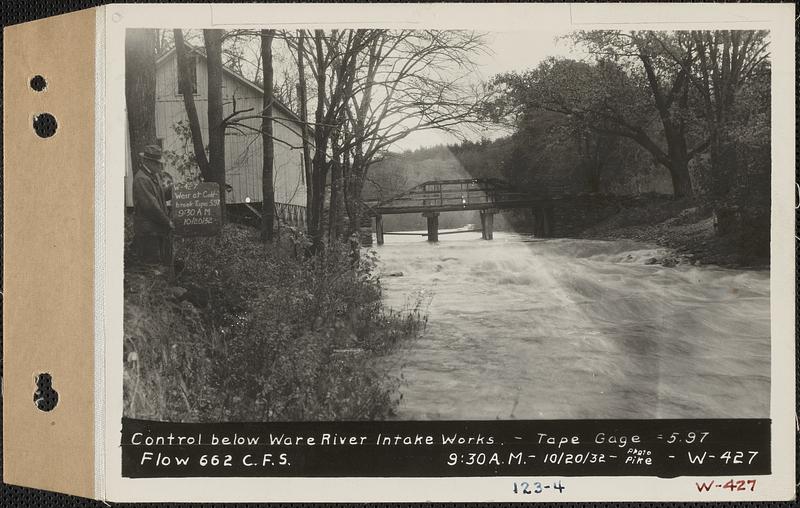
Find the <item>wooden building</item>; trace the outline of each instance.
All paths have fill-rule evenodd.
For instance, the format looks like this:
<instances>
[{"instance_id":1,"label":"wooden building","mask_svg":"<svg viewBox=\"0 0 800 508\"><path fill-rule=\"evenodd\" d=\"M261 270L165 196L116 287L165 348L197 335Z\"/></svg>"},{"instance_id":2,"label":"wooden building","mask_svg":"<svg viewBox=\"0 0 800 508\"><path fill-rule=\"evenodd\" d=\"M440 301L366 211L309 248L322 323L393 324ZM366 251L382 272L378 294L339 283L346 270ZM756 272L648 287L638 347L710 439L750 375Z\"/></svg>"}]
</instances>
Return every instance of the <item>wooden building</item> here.
<instances>
[{"instance_id":1,"label":"wooden building","mask_svg":"<svg viewBox=\"0 0 800 508\"><path fill-rule=\"evenodd\" d=\"M273 108L274 124L274 184L277 213L284 222L296 226L305 226L306 185L302 151L302 142L300 118L281 102L275 101ZM250 129L237 130L228 128L225 137L226 181L228 185L226 199L229 204L236 205L257 204L259 209L262 201L262 142L260 133ZM178 93L177 66L176 52L173 48L156 61L156 137L163 151L181 154L191 149L191 141L177 132L176 126L181 122L189 126L182 95ZM235 111L252 110L244 115L258 114L263 108L263 89L227 68L223 69L223 118ZM191 77L195 90L194 98L205 145L208 142L207 108L208 104L207 81L207 61L202 51L194 49L188 52L194 63ZM132 159L128 156L126 172L126 206L132 206L131 184L132 180ZM173 165L166 163L165 170L171 174L175 182L186 181L189 176L183 174ZM261 120L257 118L242 121L247 125L260 130Z\"/></svg>"}]
</instances>

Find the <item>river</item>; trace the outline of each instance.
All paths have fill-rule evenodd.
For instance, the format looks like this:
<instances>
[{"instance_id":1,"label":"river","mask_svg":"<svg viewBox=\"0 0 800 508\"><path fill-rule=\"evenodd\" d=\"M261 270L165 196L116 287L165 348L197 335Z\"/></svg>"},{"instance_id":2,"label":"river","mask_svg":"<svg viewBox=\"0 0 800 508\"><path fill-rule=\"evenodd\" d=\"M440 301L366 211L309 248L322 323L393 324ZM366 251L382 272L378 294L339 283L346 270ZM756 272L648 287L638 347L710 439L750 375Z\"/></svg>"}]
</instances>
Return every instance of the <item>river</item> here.
<instances>
[{"instance_id":1,"label":"river","mask_svg":"<svg viewBox=\"0 0 800 508\"><path fill-rule=\"evenodd\" d=\"M423 336L408 343L390 358L394 374L402 379L398 419L529 419L769 417L770 369L769 273L683 265L672 268L643 264L646 259L666 253L663 249L627 241L610 242L572 239L539 239L512 233L496 232L492 241L482 241L479 233L441 235L439 244L430 244L419 236L387 236L385 245L377 247L386 303L397 310L408 306L420 297L428 302L428 325Z\"/></svg>"}]
</instances>

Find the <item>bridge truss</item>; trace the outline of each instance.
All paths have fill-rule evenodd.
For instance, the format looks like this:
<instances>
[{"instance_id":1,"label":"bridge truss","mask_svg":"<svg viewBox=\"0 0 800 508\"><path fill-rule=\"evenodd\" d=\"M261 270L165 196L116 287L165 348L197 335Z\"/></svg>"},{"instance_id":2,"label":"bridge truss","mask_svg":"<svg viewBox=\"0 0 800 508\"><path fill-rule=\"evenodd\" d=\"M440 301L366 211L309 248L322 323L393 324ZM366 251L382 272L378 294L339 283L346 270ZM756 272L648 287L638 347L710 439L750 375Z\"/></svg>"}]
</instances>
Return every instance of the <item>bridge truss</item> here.
<instances>
[{"instance_id":1,"label":"bridge truss","mask_svg":"<svg viewBox=\"0 0 800 508\"><path fill-rule=\"evenodd\" d=\"M523 208L534 206L538 203L554 199L547 196L536 196L515 190L507 183L498 179L486 178L479 179L439 180L422 183L401 194L384 201L373 201L367 203L374 212L381 215L408 213L421 213L454 211Z\"/></svg>"},{"instance_id":2,"label":"bridge truss","mask_svg":"<svg viewBox=\"0 0 800 508\"><path fill-rule=\"evenodd\" d=\"M425 182L387 200L365 202L371 214L375 216L377 239L379 245L383 244L383 233L382 216L391 214L420 213L427 218L428 232L428 240L433 242L438 241L438 215L443 212L474 210L480 211L482 237L490 241L493 237L493 215L501 210L520 208L540 208L558 197L542 195L537 196L517 191L506 182L492 178L478 179L438 180ZM540 211L544 228L548 229L546 213Z\"/></svg>"}]
</instances>

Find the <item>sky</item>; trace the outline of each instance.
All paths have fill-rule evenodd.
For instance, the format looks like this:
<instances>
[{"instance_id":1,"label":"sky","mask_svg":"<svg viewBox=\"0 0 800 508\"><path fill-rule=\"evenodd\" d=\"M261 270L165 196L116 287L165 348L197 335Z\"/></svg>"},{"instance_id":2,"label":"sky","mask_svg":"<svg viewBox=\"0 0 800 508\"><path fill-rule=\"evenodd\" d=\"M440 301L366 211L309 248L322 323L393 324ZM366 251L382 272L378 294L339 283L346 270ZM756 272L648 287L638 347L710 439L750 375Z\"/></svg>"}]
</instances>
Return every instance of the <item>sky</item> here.
<instances>
[{"instance_id":1,"label":"sky","mask_svg":"<svg viewBox=\"0 0 800 508\"><path fill-rule=\"evenodd\" d=\"M556 38L565 35L563 31L556 32L538 29L534 31L515 31L493 32L489 33L487 39L488 50L486 54L477 55L476 61L480 75L475 77L481 80L487 80L497 74L510 71L522 71L536 67L540 62L550 56L570 56L570 46L568 41L557 41ZM399 151L416 149L420 147L459 142L458 138L446 132L431 130L412 134L403 140L395 144L394 150ZM498 135L498 131L486 132L486 137L492 138Z\"/></svg>"},{"instance_id":2,"label":"sky","mask_svg":"<svg viewBox=\"0 0 800 508\"><path fill-rule=\"evenodd\" d=\"M486 44L486 51L476 55L474 59L477 66L477 75L470 77L475 83L487 81L497 74L510 71L524 71L535 67L548 56L570 56L570 41L556 40L566 34L562 25L558 30L539 27L535 30L487 31ZM412 150L421 147L452 143L458 143L461 139L451 134L436 130L427 130L414 133L394 144L391 150L396 151ZM294 67L294 61L286 52L286 48L281 42L275 46L275 74L276 80L280 79L283 68L287 66ZM245 48L245 59L257 61L261 43L255 38L252 44ZM494 138L503 133L497 129L480 134L486 137ZM251 62L243 72L247 75L255 73L255 64ZM477 136L473 133L468 136L473 139ZM199 37L199 31L194 36ZM251 80L255 76L248 76Z\"/></svg>"}]
</instances>

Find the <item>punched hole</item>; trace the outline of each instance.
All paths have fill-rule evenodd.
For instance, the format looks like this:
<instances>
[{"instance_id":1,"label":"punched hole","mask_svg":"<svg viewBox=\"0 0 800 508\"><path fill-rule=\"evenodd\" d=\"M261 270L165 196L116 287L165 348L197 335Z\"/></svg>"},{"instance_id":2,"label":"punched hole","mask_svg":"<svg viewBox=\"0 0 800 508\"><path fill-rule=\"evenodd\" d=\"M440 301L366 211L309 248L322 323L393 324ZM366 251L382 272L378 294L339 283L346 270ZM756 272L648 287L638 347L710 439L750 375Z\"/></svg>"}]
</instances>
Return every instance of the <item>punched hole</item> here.
<instances>
[{"instance_id":1,"label":"punched hole","mask_svg":"<svg viewBox=\"0 0 800 508\"><path fill-rule=\"evenodd\" d=\"M34 91L41 92L45 90L47 86L46 79L40 75L35 75L30 81L30 86Z\"/></svg>"},{"instance_id":2,"label":"punched hole","mask_svg":"<svg viewBox=\"0 0 800 508\"><path fill-rule=\"evenodd\" d=\"M33 127L36 133L39 137L46 138L53 136L58 128L55 117L48 113L42 113L33 117Z\"/></svg>"},{"instance_id":3,"label":"punched hole","mask_svg":"<svg viewBox=\"0 0 800 508\"><path fill-rule=\"evenodd\" d=\"M58 393L53 386L52 376L47 373L41 373L36 378L36 384L37 388L33 395L33 400L38 409L45 412L48 412L55 408L58 403L59 398Z\"/></svg>"}]
</instances>

